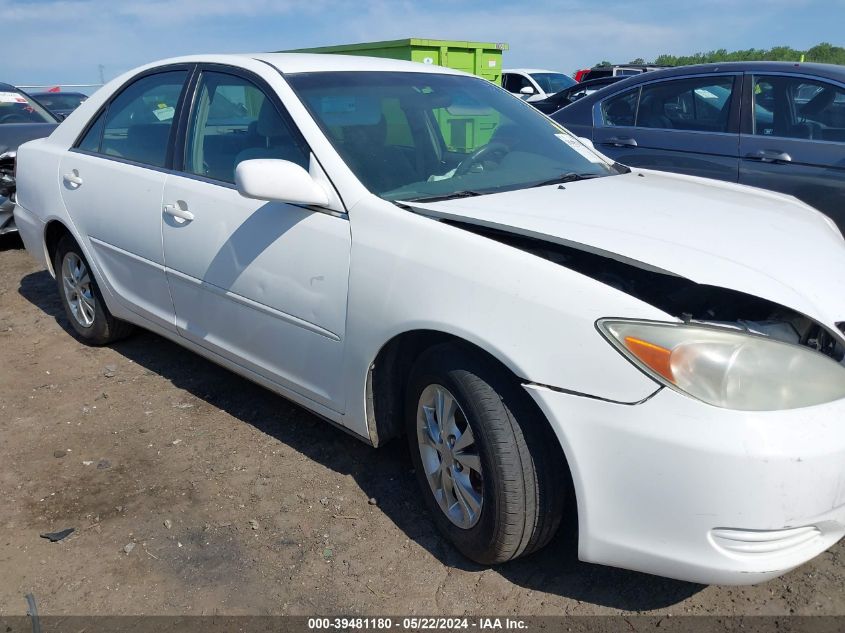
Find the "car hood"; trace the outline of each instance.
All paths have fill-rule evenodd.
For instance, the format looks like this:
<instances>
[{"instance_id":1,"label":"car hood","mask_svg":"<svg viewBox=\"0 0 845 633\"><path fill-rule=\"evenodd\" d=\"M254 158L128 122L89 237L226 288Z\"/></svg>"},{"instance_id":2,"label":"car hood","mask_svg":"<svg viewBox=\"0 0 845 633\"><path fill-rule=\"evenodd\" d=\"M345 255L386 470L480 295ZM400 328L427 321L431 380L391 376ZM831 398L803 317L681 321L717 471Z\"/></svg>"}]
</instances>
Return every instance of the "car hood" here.
<instances>
[{"instance_id":1,"label":"car hood","mask_svg":"<svg viewBox=\"0 0 845 633\"><path fill-rule=\"evenodd\" d=\"M733 289L784 305L827 324L845 321L845 242L835 225L825 216L792 197L744 186L687 176L638 169L625 175L431 203L407 202L416 212L436 218L470 223L576 247L653 269L678 275L698 283Z\"/></svg>"}]
</instances>

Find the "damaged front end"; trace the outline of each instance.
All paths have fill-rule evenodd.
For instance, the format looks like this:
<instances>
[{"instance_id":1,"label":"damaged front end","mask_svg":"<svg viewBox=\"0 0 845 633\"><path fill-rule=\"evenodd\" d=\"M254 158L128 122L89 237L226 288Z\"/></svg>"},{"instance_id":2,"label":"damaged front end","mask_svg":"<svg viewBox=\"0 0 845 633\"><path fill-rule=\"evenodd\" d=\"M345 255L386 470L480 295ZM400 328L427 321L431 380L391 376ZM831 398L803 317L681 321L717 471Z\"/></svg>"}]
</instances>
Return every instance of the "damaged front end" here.
<instances>
[{"instance_id":1,"label":"damaged front end","mask_svg":"<svg viewBox=\"0 0 845 633\"><path fill-rule=\"evenodd\" d=\"M16 151L7 151L0 154L0 197L10 198L15 190L15 177Z\"/></svg>"},{"instance_id":2,"label":"damaged front end","mask_svg":"<svg viewBox=\"0 0 845 633\"><path fill-rule=\"evenodd\" d=\"M16 151L7 151L0 154L0 234L14 230L14 225L13 212L14 208L16 183L15 178Z\"/></svg>"},{"instance_id":3,"label":"damaged front end","mask_svg":"<svg viewBox=\"0 0 845 633\"><path fill-rule=\"evenodd\" d=\"M466 222L445 219L441 221L535 255L596 280L647 303L685 322L716 326L769 337L776 340L813 349L838 362L845 364L845 344L842 337L816 321L792 309L771 301L732 289L697 283L689 279L649 265L596 249L556 243ZM845 333L845 323L838 324Z\"/></svg>"},{"instance_id":4,"label":"damaged front end","mask_svg":"<svg viewBox=\"0 0 845 633\"><path fill-rule=\"evenodd\" d=\"M676 318L679 322L660 322L612 318L602 318L596 324L599 331L626 359L658 383L716 407L750 411L786 410L811 406L845 398L845 346L840 336L808 316L769 300L732 289L703 284L614 254L576 245L555 243L477 225L445 220L453 225L553 262L607 285L649 304Z\"/></svg>"}]
</instances>

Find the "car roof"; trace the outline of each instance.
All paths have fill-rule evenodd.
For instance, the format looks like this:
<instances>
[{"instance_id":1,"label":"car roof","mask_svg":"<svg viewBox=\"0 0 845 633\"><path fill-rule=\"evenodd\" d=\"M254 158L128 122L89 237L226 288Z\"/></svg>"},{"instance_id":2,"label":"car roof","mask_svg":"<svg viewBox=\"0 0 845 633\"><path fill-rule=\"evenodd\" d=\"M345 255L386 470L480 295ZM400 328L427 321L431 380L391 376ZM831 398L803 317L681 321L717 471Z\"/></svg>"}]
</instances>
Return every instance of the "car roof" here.
<instances>
[{"instance_id":1,"label":"car roof","mask_svg":"<svg viewBox=\"0 0 845 633\"><path fill-rule=\"evenodd\" d=\"M382 58L351 55L345 55L314 53L264 53L245 56L268 63L284 73L295 73L329 71L384 71L407 72L443 72L451 74L468 74L459 71L432 64Z\"/></svg>"},{"instance_id":2,"label":"car roof","mask_svg":"<svg viewBox=\"0 0 845 633\"><path fill-rule=\"evenodd\" d=\"M841 80L845 79L845 67L831 64L767 61L739 61L735 62L712 63L662 68L630 77L629 80L632 85L640 81L644 82L666 77L696 74L705 74L709 72L777 72L809 74L827 78Z\"/></svg>"},{"instance_id":3,"label":"car roof","mask_svg":"<svg viewBox=\"0 0 845 633\"><path fill-rule=\"evenodd\" d=\"M286 74L331 71L421 72L473 76L465 72L436 65L407 61L364 56L312 53L248 53L243 54L210 54L183 56L159 60L129 72L133 73L170 64L185 63L210 63L240 65L247 59L256 60L267 64Z\"/></svg>"},{"instance_id":4,"label":"car roof","mask_svg":"<svg viewBox=\"0 0 845 633\"><path fill-rule=\"evenodd\" d=\"M543 73L566 74L562 72L553 70L530 68L513 68L511 69L503 69L502 72L516 72L529 74L534 73Z\"/></svg>"},{"instance_id":5,"label":"car roof","mask_svg":"<svg viewBox=\"0 0 845 633\"><path fill-rule=\"evenodd\" d=\"M382 58L348 55L309 53L268 53L216 54L212 53L181 56L159 59L127 71L111 80L102 88L89 97L85 104L97 109L118 90L139 75L171 66L194 64L218 64L254 70L265 65L274 68L285 75L314 72L366 71L420 73L460 76L487 81L469 73L436 65ZM60 126L53 138L58 142L70 141L70 136L80 131L73 126Z\"/></svg>"},{"instance_id":6,"label":"car roof","mask_svg":"<svg viewBox=\"0 0 845 633\"><path fill-rule=\"evenodd\" d=\"M20 92L17 88L12 85L0 82L0 91L9 92Z\"/></svg>"},{"instance_id":7,"label":"car roof","mask_svg":"<svg viewBox=\"0 0 845 633\"><path fill-rule=\"evenodd\" d=\"M702 75L713 72L751 72L758 73L767 72L794 73L841 81L845 81L845 67L831 64L768 61L739 61L670 67L629 76L618 82L613 84L613 92L623 90L640 84L667 78L695 75ZM582 107L609 93L603 91L601 94L594 93L576 102Z\"/></svg>"}]
</instances>

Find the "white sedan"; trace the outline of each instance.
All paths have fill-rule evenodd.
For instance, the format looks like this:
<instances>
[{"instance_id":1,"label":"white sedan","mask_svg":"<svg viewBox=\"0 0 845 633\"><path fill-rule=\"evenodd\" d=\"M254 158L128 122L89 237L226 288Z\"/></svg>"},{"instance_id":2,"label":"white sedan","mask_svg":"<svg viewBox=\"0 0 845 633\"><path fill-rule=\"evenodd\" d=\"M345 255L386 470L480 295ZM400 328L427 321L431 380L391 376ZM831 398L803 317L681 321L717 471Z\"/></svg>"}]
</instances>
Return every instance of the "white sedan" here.
<instances>
[{"instance_id":1,"label":"white sedan","mask_svg":"<svg viewBox=\"0 0 845 633\"><path fill-rule=\"evenodd\" d=\"M529 102L533 102L546 99L560 91L576 84L575 80L566 74L550 70L517 68L519 69L505 69L502 73L502 86L510 92Z\"/></svg>"},{"instance_id":2,"label":"white sedan","mask_svg":"<svg viewBox=\"0 0 845 633\"><path fill-rule=\"evenodd\" d=\"M465 556L487 565L536 552L554 536L564 515L577 515L580 559L704 583L755 583L783 574L829 548L845 534L845 243L833 223L790 197L734 185L615 165L522 101L485 80L440 67L339 55L188 56L152 64L118 77L79 107L52 135L19 148L16 221L28 251L53 273L69 321L82 342L102 346L128 334L133 324L151 330L267 387L376 446L398 436L407 437L423 497L439 529Z\"/></svg>"}]
</instances>

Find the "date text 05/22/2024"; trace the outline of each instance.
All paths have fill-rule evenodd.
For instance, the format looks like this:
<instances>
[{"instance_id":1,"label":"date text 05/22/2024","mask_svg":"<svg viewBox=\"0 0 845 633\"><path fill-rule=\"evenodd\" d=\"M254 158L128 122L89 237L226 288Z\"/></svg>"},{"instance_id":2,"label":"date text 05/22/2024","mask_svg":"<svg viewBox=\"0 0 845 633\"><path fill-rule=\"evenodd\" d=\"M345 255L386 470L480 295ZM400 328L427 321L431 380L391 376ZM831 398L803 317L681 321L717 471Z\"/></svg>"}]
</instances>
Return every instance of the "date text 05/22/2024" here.
<instances>
[{"instance_id":1,"label":"date text 05/22/2024","mask_svg":"<svg viewBox=\"0 0 845 633\"><path fill-rule=\"evenodd\" d=\"M405 630L521 630L526 629L528 625L524 620L517 618L484 617L474 618L414 617L408 617L401 620L394 620L390 618L368 617L370 618L309 618L307 624L308 630L390 630L394 628Z\"/></svg>"}]
</instances>

